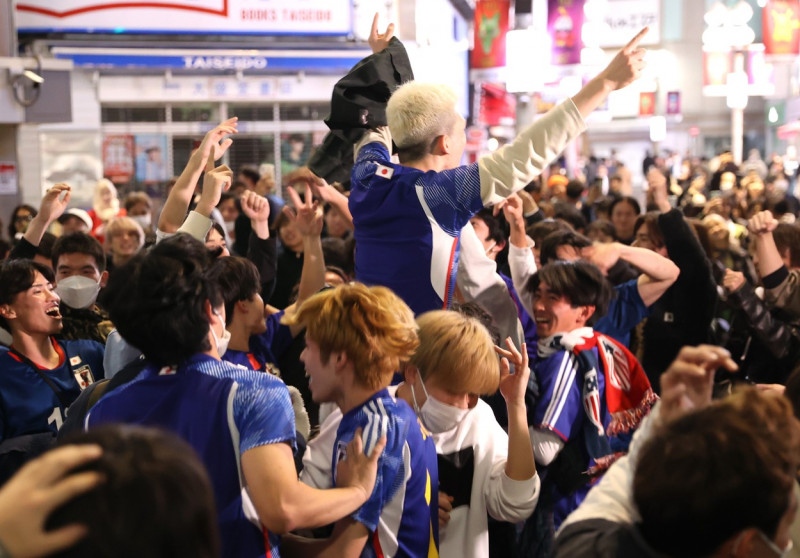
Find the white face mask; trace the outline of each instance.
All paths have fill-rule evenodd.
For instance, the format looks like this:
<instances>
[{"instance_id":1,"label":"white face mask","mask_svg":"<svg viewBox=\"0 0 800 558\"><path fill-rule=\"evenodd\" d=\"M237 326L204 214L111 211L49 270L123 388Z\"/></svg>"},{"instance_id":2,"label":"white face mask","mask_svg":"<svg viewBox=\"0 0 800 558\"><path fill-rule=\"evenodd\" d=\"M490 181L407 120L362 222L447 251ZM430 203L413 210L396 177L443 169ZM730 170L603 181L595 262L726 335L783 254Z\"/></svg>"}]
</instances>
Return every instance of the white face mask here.
<instances>
[{"instance_id":1,"label":"white face mask","mask_svg":"<svg viewBox=\"0 0 800 558\"><path fill-rule=\"evenodd\" d=\"M214 338L217 349L218 354L221 359L227 350L231 338L231 334L224 326L224 322L219 314L213 309L214 316L215 315L219 318L221 323L223 323L223 332L221 337L218 337L214 330L214 326L210 324L210 330Z\"/></svg>"},{"instance_id":2,"label":"white face mask","mask_svg":"<svg viewBox=\"0 0 800 558\"><path fill-rule=\"evenodd\" d=\"M444 403L436 399L428 394L423 380L421 382L422 388L427 398L421 408L418 406L414 390L414 385L410 384L415 411L421 419L426 428L433 433L439 433L448 431L456 427L463 419L469 411L469 409L462 409Z\"/></svg>"},{"instance_id":3,"label":"white face mask","mask_svg":"<svg viewBox=\"0 0 800 558\"><path fill-rule=\"evenodd\" d=\"M94 304L98 295L100 288L100 283L88 277L77 275L73 275L58 282L55 290L64 304L73 309L84 309L88 308Z\"/></svg>"},{"instance_id":4,"label":"white face mask","mask_svg":"<svg viewBox=\"0 0 800 558\"><path fill-rule=\"evenodd\" d=\"M229 233L233 233L235 229L235 225L236 221L224 221L225 230Z\"/></svg>"},{"instance_id":5,"label":"white face mask","mask_svg":"<svg viewBox=\"0 0 800 558\"><path fill-rule=\"evenodd\" d=\"M146 230L151 226L152 222L152 217L149 213L144 215L130 216L130 218L139 224L142 228Z\"/></svg>"}]
</instances>

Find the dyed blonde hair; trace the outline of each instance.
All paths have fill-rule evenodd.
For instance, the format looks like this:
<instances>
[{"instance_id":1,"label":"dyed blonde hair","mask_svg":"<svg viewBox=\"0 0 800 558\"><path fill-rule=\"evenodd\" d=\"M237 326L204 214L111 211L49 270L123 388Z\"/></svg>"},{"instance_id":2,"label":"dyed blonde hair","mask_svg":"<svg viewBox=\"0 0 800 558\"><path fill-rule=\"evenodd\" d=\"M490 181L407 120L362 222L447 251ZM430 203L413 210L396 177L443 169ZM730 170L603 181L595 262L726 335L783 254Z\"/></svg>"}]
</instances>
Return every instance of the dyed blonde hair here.
<instances>
[{"instance_id":1,"label":"dyed blonde hair","mask_svg":"<svg viewBox=\"0 0 800 558\"><path fill-rule=\"evenodd\" d=\"M123 231L130 230L134 230L137 232L139 239L139 248L143 247L145 240L145 234L139 223L128 217L124 216L120 216L111 220L106 227L104 232L106 243L109 247L112 239L115 235Z\"/></svg>"},{"instance_id":2,"label":"dyed blonde hair","mask_svg":"<svg viewBox=\"0 0 800 558\"><path fill-rule=\"evenodd\" d=\"M423 380L430 381L450 393L459 394L465 393L483 395L493 394L498 390L500 377L498 357L494 350L494 344L488 331L478 320L452 311L438 310L425 313L417 318L418 332L421 343L409 362L419 369Z\"/></svg>"},{"instance_id":3,"label":"dyed blonde hair","mask_svg":"<svg viewBox=\"0 0 800 558\"><path fill-rule=\"evenodd\" d=\"M450 133L455 122L457 96L450 86L442 84L434 84L411 81L402 85L393 93L388 102L386 112L388 125L394 141L400 150L427 145L440 135Z\"/></svg>"},{"instance_id":4,"label":"dyed blonde hair","mask_svg":"<svg viewBox=\"0 0 800 558\"><path fill-rule=\"evenodd\" d=\"M307 299L296 311L293 316L286 316L282 322L288 325L300 325L306 327L306 335L319 345L321 360L326 363L334 351L343 351L353 363L356 379L362 386L376 390L389 386L392 376L409 358L419 344L413 313L405 303L389 289L384 287L368 287L359 283L351 283L321 292Z\"/></svg>"}]
</instances>

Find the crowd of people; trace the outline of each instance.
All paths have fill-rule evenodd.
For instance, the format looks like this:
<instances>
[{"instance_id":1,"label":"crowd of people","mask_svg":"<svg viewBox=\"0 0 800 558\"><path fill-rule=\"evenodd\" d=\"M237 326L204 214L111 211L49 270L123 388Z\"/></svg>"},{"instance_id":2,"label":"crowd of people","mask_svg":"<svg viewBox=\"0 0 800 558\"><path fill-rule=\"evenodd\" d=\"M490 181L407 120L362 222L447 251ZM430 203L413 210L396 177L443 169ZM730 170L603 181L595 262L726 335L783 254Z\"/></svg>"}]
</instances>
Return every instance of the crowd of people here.
<instances>
[{"instance_id":1,"label":"crowd of people","mask_svg":"<svg viewBox=\"0 0 800 558\"><path fill-rule=\"evenodd\" d=\"M120 201L111 181L98 182L91 211L70 206L71 186L57 183L36 207L20 206L13 214L0 275L0 483L0 556L162 556L655 557L792 556L798 524L800 444L800 231L793 175L754 156L738 167L726 153L713 160L646 157L646 203L631 196L631 172L615 159L591 160L570 178L556 158L585 129L585 118L612 93L637 79L645 65L640 32L584 89L533 123L508 145L464 166L465 124L449 87L417 82L391 24L380 33L376 17L369 43L374 52L341 80L334 89L329 135L305 166L286 174L286 200L274 195L274 179L248 168L232 170L220 161L236 139L238 120L232 117L207 133L160 205L141 192Z\"/></svg>"}]
</instances>

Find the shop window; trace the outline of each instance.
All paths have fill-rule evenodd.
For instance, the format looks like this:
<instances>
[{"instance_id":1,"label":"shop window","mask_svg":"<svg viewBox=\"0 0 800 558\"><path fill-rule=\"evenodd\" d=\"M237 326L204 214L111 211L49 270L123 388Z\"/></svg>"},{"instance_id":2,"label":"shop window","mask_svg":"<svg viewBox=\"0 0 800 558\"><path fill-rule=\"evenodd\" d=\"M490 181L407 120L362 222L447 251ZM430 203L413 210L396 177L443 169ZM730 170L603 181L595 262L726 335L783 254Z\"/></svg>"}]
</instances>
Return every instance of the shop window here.
<instances>
[{"instance_id":1,"label":"shop window","mask_svg":"<svg viewBox=\"0 0 800 558\"><path fill-rule=\"evenodd\" d=\"M281 121L295 121L300 120L317 121L321 121L329 115L330 109L330 103L324 103L290 104L281 104L279 108L280 118Z\"/></svg>"},{"instance_id":2,"label":"shop window","mask_svg":"<svg viewBox=\"0 0 800 558\"><path fill-rule=\"evenodd\" d=\"M273 105L253 105L229 104L228 111L229 116L235 116L239 118L239 121L274 121L274 116Z\"/></svg>"},{"instance_id":3,"label":"shop window","mask_svg":"<svg viewBox=\"0 0 800 558\"><path fill-rule=\"evenodd\" d=\"M174 137L172 140L173 166L173 176L179 176L182 172L189 160L191 154L194 149L199 146L200 142L197 138L188 138Z\"/></svg>"},{"instance_id":4,"label":"shop window","mask_svg":"<svg viewBox=\"0 0 800 558\"><path fill-rule=\"evenodd\" d=\"M274 165L275 161L274 148L274 136L270 135L266 136L236 136L233 144L229 150L229 166L237 173L243 166L254 166L258 168L261 165L266 163Z\"/></svg>"},{"instance_id":5,"label":"shop window","mask_svg":"<svg viewBox=\"0 0 800 558\"><path fill-rule=\"evenodd\" d=\"M219 119L218 114L217 105L198 105L188 104L190 105L172 106L172 120L175 122L212 122L216 123Z\"/></svg>"},{"instance_id":6,"label":"shop window","mask_svg":"<svg viewBox=\"0 0 800 558\"><path fill-rule=\"evenodd\" d=\"M101 118L103 123L109 123L148 122L166 122L166 107L115 107L103 106L101 110Z\"/></svg>"}]
</instances>

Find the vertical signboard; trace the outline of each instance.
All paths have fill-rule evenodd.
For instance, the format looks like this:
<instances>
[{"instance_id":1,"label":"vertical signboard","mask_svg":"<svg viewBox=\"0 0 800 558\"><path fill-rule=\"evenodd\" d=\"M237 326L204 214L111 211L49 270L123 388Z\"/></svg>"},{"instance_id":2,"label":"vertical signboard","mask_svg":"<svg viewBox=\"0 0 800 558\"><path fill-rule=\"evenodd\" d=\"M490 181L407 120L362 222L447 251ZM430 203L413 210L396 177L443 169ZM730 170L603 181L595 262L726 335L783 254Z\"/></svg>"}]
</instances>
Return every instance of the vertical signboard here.
<instances>
[{"instance_id":1,"label":"vertical signboard","mask_svg":"<svg viewBox=\"0 0 800 558\"><path fill-rule=\"evenodd\" d=\"M103 138L102 150L103 172L104 176L116 183L122 183L129 182L134 174L134 135L105 135Z\"/></svg>"},{"instance_id":2,"label":"vertical signboard","mask_svg":"<svg viewBox=\"0 0 800 558\"><path fill-rule=\"evenodd\" d=\"M478 0L475 8L474 31L474 46L471 52L470 65L472 69L500 68L506 66L506 35L508 31L510 0Z\"/></svg>"},{"instance_id":3,"label":"vertical signboard","mask_svg":"<svg viewBox=\"0 0 800 558\"><path fill-rule=\"evenodd\" d=\"M548 7L548 32L551 38L552 46L552 64L559 65L579 64L581 60L581 53L582 45L581 35L584 18L584 0L549 0Z\"/></svg>"},{"instance_id":4,"label":"vertical signboard","mask_svg":"<svg viewBox=\"0 0 800 558\"><path fill-rule=\"evenodd\" d=\"M800 0L768 0L762 10L762 24L763 40L766 50L766 54L775 55L798 55L800 51Z\"/></svg>"}]
</instances>

